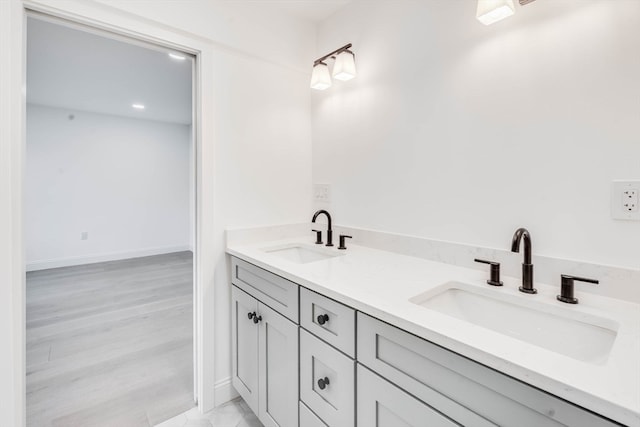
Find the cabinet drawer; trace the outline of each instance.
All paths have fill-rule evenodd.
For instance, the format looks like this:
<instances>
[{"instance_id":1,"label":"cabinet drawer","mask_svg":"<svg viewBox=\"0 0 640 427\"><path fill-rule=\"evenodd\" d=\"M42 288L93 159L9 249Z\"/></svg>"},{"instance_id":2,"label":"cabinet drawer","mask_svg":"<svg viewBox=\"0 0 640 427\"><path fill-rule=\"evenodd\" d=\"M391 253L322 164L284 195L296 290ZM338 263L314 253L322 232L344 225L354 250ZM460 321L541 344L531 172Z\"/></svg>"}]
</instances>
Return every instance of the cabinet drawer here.
<instances>
[{"instance_id":1,"label":"cabinet drawer","mask_svg":"<svg viewBox=\"0 0 640 427\"><path fill-rule=\"evenodd\" d=\"M340 352L304 330L300 328L300 399L325 423L330 427L347 427L354 426L355 418L355 362ZM320 380L329 380L326 385L319 383Z\"/></svg>"},{"instance_id":2,"label":"cabinet drawer","mask_svg":"<svg viewBox=\"0 0 640 427\"><path fill-rule=\"evenodd\" d=\"M362 366L358 364L357 373L358 396L357 401L357 419L358 427L422 427L426 426L439 427L460 427L460 425L435 410ZM470 427L476 425L470 424Z\"/></svg>"},{"instance_id":3,"label":"cabinet drawer","mask_svg":"<svg viewBox=\"0 0 640 427\"><path fill-rule=\"evenodd\" d=\"M369 316L358 313L357 349L358 361L436 409L446 414L455 414L456 421L464 425L495 425L520 427L567 426L613 427L617 424L489 368ZM478 415L484 418L481 424Z\"/></svg>"},{"instance_id":4,"label":"cabinet drawer","mask_svg":"<svg viewBox=\"0 0 640 427\"><path fill-rule=\"evenodd\" d=\"M355 310L342 304L304 288L300 289L300 324L307 330L340 350L351 357L355 359Z\"/></svg>"},{"instance_id":5,"label":"cabinet drawer","mask_svg":"<svg viewBox=\"0 0 640 427\"><path fill-rule=\"evenodd\" d=\"M300 413L299 426L302 427L327 427L327 425L314 414L303 402L299 402L299 415Z\"/></svg>"},{"instance_id":6,"label":"cabinet drawer","mask_svg":"<svg viewBox=\"0 0 640 427\"><path fill-rule=\"evenodd\" d=\"M232 271L232 283L262 302L296 323L297 325L299 312L298 299L299 285L256 266L235 257L231 257Z\"/></svg>"}]
</instances>

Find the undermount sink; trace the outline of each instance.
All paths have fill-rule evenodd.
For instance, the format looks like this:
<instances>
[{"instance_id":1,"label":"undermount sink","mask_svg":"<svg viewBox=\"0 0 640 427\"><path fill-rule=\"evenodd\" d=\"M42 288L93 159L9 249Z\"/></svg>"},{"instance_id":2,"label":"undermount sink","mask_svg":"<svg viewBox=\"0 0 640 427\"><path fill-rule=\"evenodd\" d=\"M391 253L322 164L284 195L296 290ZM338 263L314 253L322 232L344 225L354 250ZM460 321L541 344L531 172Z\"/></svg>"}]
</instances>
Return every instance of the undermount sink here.
<instances>
[{"instance_id":1,"label":"undermount sink","mask_svg":"<svg viewBox=\"0 0 640 427\"><path fill-rule=\"evenodd\" d=\"M335 253L328 249L318 248L301 244L293 244L289 245L263 249L264 252L272 254L289 261L300 264L304 264L328 259L344 255L339 253Z\"/></svg>"},{"instance_id":2,"label":"undermount sink","mask_svg":"<svg viewBox=\"0 0 640 427\"><path fill-rule=\"evenodd\" d=\"M466 322L575 359L596 364L603 364L607 359L617 335L618 324L613 320L570 310L566 308L529 300L517 296L500 294L496 291L458 282L447 282L437 288L411 298L410 302Z\"/></svg>"}]
</instances>

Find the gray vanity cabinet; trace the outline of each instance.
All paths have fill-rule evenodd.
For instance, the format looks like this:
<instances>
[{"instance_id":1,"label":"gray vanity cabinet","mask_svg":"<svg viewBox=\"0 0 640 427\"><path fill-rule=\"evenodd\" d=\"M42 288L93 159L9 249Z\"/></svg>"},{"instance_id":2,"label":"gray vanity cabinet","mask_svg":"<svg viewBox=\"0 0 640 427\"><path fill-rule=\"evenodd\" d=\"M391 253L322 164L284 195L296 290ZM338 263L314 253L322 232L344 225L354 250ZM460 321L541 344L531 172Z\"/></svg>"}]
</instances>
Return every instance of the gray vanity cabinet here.
<instances>
[{"instance_id":1,"label":"gray vanity cabinet","mask_svg":"<svg viewBox=\"0 0 640 427\"><path fill-rule=\"evenodd\" d=\"M457 426L480 427L557 427L564 426L613 427L619 425L598 415L377 319L249 263L232 257L232 384L266 427L441 427Z\"/></svg>"},{"instance_id":2,"label":"gray vanity cabinet","mask_svg":"<svg viewBox=\"0 0 640 427\"><path fill-rule=\"evenodd\" d=\"M235 388L266 427L298 427L298 345L298 326L285 317L235 286L232 286L232 382Z\"/></svg>"}]
</instances>

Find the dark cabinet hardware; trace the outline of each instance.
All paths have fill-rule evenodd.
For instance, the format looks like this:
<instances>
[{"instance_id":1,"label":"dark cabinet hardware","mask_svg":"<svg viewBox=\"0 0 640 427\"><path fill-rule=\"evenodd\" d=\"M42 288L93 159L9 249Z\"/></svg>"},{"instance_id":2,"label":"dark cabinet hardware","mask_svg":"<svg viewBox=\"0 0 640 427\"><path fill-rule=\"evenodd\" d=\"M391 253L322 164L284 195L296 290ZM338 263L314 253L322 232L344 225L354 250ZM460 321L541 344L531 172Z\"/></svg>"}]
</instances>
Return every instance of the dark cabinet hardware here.
<instances>
[{"instance_id":1,"label":"dark cabinet hardware","mask_svg":"<svg viewBox=\"0 0 640 427\"><path fill-rule=\"evenodd\" d=\"M324 210L319 210L313 215L312 222L313 223L315 223L318 216L322 214L326 215L328 222L327 237L327 241L326 246L330 247L334 246L332 242L332 220L330 215L328 211Z\"/></svg>"},{"instance_id":2,"label":"dark cabinet hardware","mask_svg":"<svg viewBox=\"0 0 640 427\"><path fill-rule=\"evenodd\" d=\"M351 239L352 237L353 236L345 235L340 235L339 238L339 244L338 249L341 250L345 250L347 249L345 245L345 239L347 238Z\"/></svg>"},{"instance_id":3,"label":"dark cabinet hardware","mask_svg":"<svg viewBox=\"0 0 640 427\"><path fill-rule=\"evenodd\" d=\"M578 277L569 275L564 275L564 273L561 277L561 294L556 296L558 300L565 303L576 304L578 303L578 299L574 297L574 281L578 281L595 284L599 284L599 281L594 279Z\"/></svg>"},{"instance_id":4,"label":"dark cabinet hardware","mask_svg":"<svg viewBox=\"0 0 640 427\"><path fill-rule=\"evenodd\" d=\"M522 265L522 284L519 288L520 291L525 293L534 294L538 292L533 286L533 267L531 254L532 250L531 236L528 230L524 228L518 228L513 236L512 241L511 251L515 253L520 252L520 245L521 241L524 241L524 261Z\"/></svg>"},{"instance_id":5,"label":"dark cabinet hardware","mask_svg":"<svg viewBox=\"0 0 640 427\"><path fill-rule=\"evenodd\" d=\"M322 232L321 230L317 230L313 229L312 231L316 233L316 239L315 244L323 244L322 237Z\"/></svg>"},{"instance_id":6,"label":"dark cabinet hardware","mask_svg":"<svg viewBox=\"0 0 640 427\"><path fill-rule=\"evenodd\" d=\"M484 260L475 258L474 261L479 263L490 264L490 279L486 283L493 286L502 286L503 282L500 279L500 263L492 261Z\"/></svg>"},{"instance_id":7,"label":"dark cabinet hardware","mask_svg":"<svg viewBox=\"0 0 640 427\"><path fill-rule=\"evenodd\" d=\"M322 314L324 315L319 315L317 316L317 320L318 324L323 325L330 320L328 314Z\"/></svg>"},{"instance_id":8,"label":"dark cabinet hardware","mask_svg":"<svg viewBox=\"0 0 640 427\"><path fill-rule=\"evenodd\" d=\"M330 383L329 379L327 377L319 379L317 383L319 388L322 390L324 390Z\"/></svg>"},{"instance_id":9,"label":"dark cabinet hardware","mask_svg":"<svg viewBox=\"0 0 640 427\"><path fill-rule=\"evenodd\" d=\"M249 312L248 315L248 319L250 320L256 316L256 312Z\"/></svg>"},{"instance_id":10,"label":"dark cabinet hardware","mask_svg":"<svg viewBox=\"0 0 640 427\"><path fill-rule=\"evenodd\" d=\"M256 315L254 313L253 320L254 324L258 324L261 320L262 322L262 316Z\"/></svg>"}]
</instances>

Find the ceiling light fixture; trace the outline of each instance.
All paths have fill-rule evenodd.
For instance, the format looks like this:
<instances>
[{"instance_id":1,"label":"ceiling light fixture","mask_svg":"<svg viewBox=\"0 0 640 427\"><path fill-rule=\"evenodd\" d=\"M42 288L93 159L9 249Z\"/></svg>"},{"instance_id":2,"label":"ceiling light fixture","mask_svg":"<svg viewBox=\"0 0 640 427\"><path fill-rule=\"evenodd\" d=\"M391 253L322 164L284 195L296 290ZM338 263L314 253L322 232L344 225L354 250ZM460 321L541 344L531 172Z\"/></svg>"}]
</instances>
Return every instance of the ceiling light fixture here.
<instances>
[{"instance_id":1,"label":"ceiling light fixture","mask_svg":"<svg viewBox=\"0 0 640 427\"><path fill-rule=\"evenodd\" d=\"M186 59L186 56L180 54L174 53L168 53L168 56L173 59L180 61L182 61Z\"/></svg>"},{"instance_id":2,"label":"ceiling light fixture","mask_svg":"<svg viewBox=\"0 0 640 427\"><path fill-rule=\"evenodd\" d=\"M137 103L133 103L135 104L132 104L132 108L140 110L144 110L145 109L145 105Z\"/></svg>"},{"instance_id":3,"label":"ceiling light fixture","mask_svg":"<svg viewBox=\"0 0 640 427\"><path fill-rule=\"evenodd\" d=\"M513 15L515 11L513 0L478 0L477 11L476 16L479 21L486 25L490 25L501 20ZM527 5L535 0L519 0L519 5Z\"/></svg>"},{"instance_id":4,"label":"ceiling light fixture","mask_svg":"<svg viewBox=\"0 0 640 427\"><path fill-rule=\"evenodd\" d=\"M317 90L324 90L332 86L332 84L328 66L324 61L330 58L335 59L333 70L333 77L339 80L346 81L356 77L355 56L353 52L349 50L353 45L350 43L314 61L310 87Z\"/></svg>"}]
</instances>

